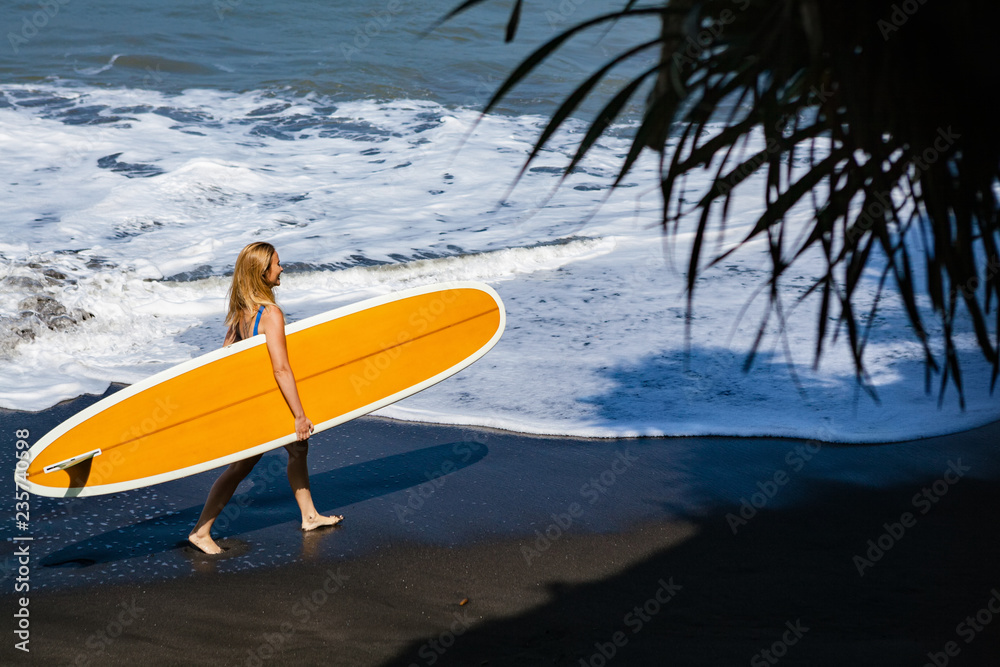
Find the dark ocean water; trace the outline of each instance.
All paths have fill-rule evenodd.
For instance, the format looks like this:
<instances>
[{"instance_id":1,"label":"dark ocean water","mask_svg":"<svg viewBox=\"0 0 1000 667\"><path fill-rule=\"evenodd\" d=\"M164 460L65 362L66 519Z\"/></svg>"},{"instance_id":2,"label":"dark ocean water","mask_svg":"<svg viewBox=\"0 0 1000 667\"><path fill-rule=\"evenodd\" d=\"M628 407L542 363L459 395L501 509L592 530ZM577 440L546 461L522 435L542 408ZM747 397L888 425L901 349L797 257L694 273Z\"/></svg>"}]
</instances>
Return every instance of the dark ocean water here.
<instances>
[{"instance_id":1,"label":"dark ocean water","mask_svg":"<svg viewBox=\"0 0 1000 667\"><path fill-rule=\"evenodd\" d=\"M426 99L449 105L480 107L525 54L573 23L620 7L623 3L571 0L526 3L516 41L505 45L503 38L511 2L489 1L435 28L459 0L349 2L341 0L183 0L167 2L135 2L127 0L54 0L45 8L37 2L8 2L0 13L4 38L0 50L0 80L5 82L74 81L96 86L133 87L173 93L195 87L238 92L274 89L300 94L315 93L335 99ZM596 30L572 41L510 98L506 110L522 113L548 110L573 81L580 81L612 53L656 32L656 19L643 18ZM648 57L613 72L609 86L652 62Z\"/></svg>"}]
</instances>

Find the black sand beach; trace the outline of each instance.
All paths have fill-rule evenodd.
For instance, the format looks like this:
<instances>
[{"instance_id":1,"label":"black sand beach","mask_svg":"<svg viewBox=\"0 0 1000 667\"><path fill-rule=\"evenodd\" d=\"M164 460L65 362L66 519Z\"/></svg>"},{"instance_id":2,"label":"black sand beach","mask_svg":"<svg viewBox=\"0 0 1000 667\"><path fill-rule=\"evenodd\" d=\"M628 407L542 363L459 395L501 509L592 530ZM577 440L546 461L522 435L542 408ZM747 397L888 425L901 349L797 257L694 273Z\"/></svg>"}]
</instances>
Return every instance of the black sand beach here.
<instances>
[{"instance_id":1,"label":"black sand beach","mask_svg":"<svg viewBox=\"0 0 1000 667\"><path fill-rule=\"evenodd\" d=\"M316 534L301 534L283 472L283 453L264 457L256 477L237 492L243 500L219 534L231 549L222 559L199 556L181 543L216 472L110 497L69 500L31 498L31 526L20 532L11 520L4 545L4 589L0 604L15 631L26 596L30 654L16 649L17 635L9 631L0 655L2 664L85 664L588 665L993 665L1000 656L1000 529L991 518L1000 498L1000 467L994 455L1000 424L949 436L888 445L846 446L781 439L702 438L575 440L365 418L314 436L310 455L313 492L320 510L345 514L344 525ZM12 431L25 427L36 437L97 398L87 396L40 413L3 412L3 465L13 469ZM14 592L19 578L15 537L30 536L29 592Z\"/></svg>"}]
</instances>

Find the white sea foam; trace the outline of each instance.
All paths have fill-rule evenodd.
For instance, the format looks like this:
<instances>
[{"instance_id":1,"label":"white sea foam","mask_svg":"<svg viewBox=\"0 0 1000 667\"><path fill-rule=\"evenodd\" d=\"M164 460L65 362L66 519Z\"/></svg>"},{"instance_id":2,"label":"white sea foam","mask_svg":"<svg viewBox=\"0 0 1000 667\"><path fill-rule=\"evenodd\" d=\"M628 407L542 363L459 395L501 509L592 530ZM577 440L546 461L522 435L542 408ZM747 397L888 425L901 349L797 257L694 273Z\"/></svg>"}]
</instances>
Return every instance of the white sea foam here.
<instances>
[{"instance_id":1,"label":"white sea foam","mask_svg":"<svg viewBox=\"0 0 1000 667\"><path fill-rule=\"evenodd\" d=\"M228 271L240 247L258 238L274 242L288 268L278 298L294 320L355 300L417 284L456 279L486 280L498 290L508 307L508 330L494 351L461 374L381 412L404 419L493 426L527 432L586 436L731 434L797 436L849 441L879 441L952 432L996 420L1000 410L987 393L989 369L978 359L972 338L960 338L968 407L962 412L952 391L938 409L936 392L925 394L923 360L898 303L888 298L874 326L866 360L880 404L858 389L843 341L829 348L817 370L811 370L816 303L799 305L782 337L774 326L750 372L741 370L765 303L756 299L736 324L742 308L767 275L767 245L753 243L704 275L697 288L690 351L686 354L682 262L692 240L684 228L671 240L669 263L660 240L656 159L640 160L627 184L598 209L627 145L624 139L604 138L582 169L568 176L550 200L580 127L560 135L511 193L507 191L539 131L540 118L490 116L468 135L478 113L422 101L327 103L319 99L193 89L177 96L134 90L45 85L0 87L13 105L0 110L0 138L8 158L0 168L7 210L0 252L0 406L36 411L83 392L100 392L112 381L132 382L219 345ZM737 199L723 248L746 233L761 207L757 199ZM791 304L821 265L808 256L782 282L782 294ZM878 275L865 276L861 294L873 295ZM90 115L86 123L70 122L67 109ZM809 220L804 209L789 216L792 222Z\"/></svg>"}]
</instances>

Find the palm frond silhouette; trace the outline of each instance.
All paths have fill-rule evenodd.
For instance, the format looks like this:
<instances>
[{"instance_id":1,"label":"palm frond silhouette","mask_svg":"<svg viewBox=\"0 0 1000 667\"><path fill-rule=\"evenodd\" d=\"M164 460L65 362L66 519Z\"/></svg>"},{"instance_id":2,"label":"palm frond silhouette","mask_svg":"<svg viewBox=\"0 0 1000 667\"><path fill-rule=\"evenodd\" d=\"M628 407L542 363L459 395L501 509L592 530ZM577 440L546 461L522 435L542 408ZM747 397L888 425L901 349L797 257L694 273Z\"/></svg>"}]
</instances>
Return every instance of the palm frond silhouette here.
<instances>
[{"instance_id":1,"label":"palm frond silhouette","mask_svg":"<svg viewBox=\"0 0 1000 667\"><path fill-rule=\"evenodd\" d=\"M692 308L698 274L733 251L706 253L709 235L723 233L734 196L752 197L747 178L760 172L765 177L764 210L740 245L764 237L770 249L769 305L776 318L782 315L778 284L788 268L817 249L824 262L803 298L818 298L815 362L832 339L846 334L859 383L865 384L864 354L872 323L887 289L899 294L915 338L922 346L929 378L939 372L941 399L951 382L964 408L964 392L956 338L970 327L983 356L992 366L991 391L1000 372L1000 262L997 197L1000 192L1000 132L991 98L1000 81L1000 41L991 35L1000 18L1000 4L978 0L960 3L889 0L669 0L649 4L628 0L617 10L579 22L546 42L521 62L482 109L485 114L570 39L621 21L658 22L659 37L637 44L612 57L571 92L550 117L523 169L617 63L654 51L657 63L620 87L592 119L565 171L569 173L642 90L650 90L629 151L622 160L615 186L619 185L646 147L661 154L662 223L666 232L676 231L682 219L695 221L695 233L686 273L688 308ZM711 169L711 183L690 207L674 192L680 180L695 170ZM807 231L793 234L786 217L796 205L810 205L813 215ZM866 271L879 271L876 298L860 305L857 290ZM522 0L514 0L504 38L514 40L521 20ZM444 18L450 19L487 0L465 0ZM762 147L747 156L742 148L755 136ZM928 333L928 317L940 321L940 336ZM747 363L752 361L768 322L762 324Z\"/></svg>"}]
</instances>

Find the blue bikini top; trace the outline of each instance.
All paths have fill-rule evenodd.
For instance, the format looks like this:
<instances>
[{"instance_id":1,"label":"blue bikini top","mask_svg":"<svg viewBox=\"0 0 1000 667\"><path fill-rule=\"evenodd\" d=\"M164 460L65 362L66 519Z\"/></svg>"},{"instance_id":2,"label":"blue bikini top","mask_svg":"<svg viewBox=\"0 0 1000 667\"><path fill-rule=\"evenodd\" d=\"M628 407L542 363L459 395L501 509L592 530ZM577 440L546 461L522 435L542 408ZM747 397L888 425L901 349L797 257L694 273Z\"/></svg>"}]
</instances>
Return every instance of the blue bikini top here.
<instances>
[{"instance_id":1,"label":"blue bikini top","mask_svg":"<svg viewBox=\"0 0 1000 667\"><path fill-rule=\"evenodd\" d=\"M258 334L258 326L265 307L261 305L258 310L255 321L252 335L255 336Z\"/></svg>"}]
</instances>

